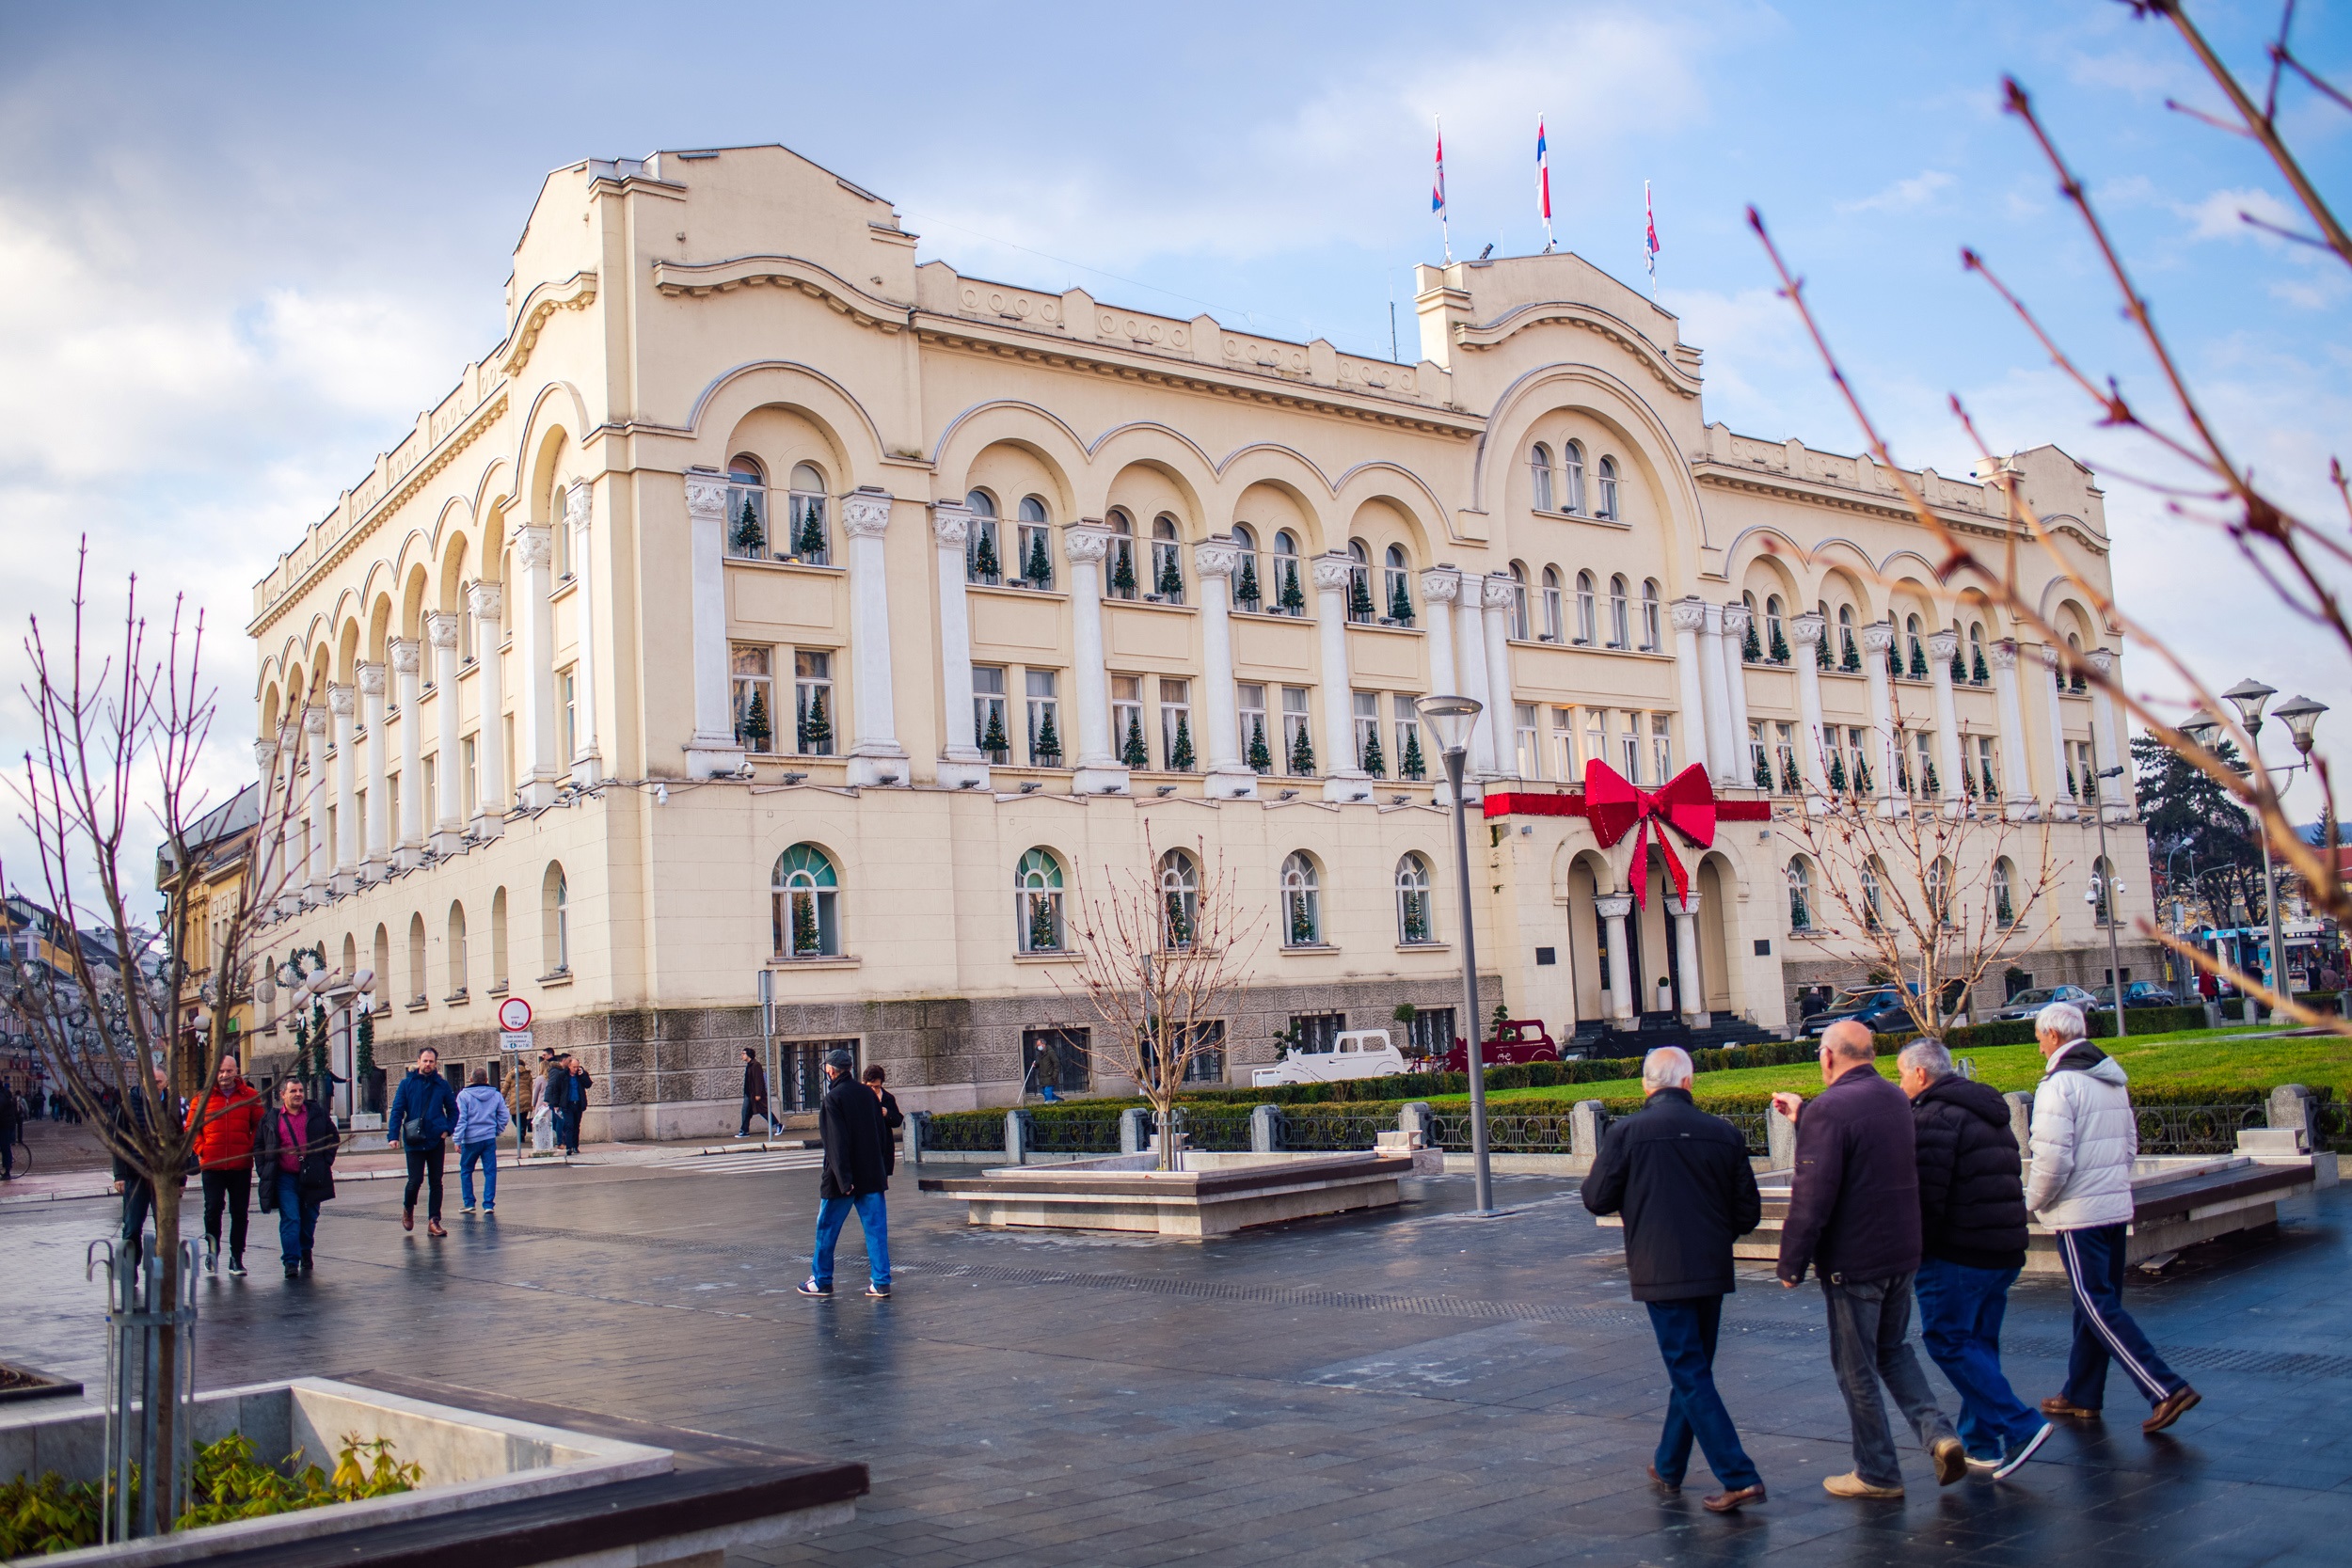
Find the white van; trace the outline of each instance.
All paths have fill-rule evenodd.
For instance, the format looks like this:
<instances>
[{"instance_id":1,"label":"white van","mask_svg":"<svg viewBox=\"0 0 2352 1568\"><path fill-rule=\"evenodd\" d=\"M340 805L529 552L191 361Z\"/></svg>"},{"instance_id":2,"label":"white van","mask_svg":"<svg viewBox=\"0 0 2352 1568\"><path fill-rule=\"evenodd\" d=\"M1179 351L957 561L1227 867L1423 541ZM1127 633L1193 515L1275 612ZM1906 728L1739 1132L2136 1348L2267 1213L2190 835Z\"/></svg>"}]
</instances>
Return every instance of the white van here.
<instances>
[{"instance_id":1,"label":"white van","mask_svg":"<svg viewBox=\"0 0 2352 1568\"><path fill-rule=\"evenodd\" d=\"M1326 1044L1293 1048L1279 1065L1253 1071L1253 1087L1370 1078L1405 1073L1406 1068L1402 1054L1384 1029L1340 1032Z\"/></svg>"}]
</instances>

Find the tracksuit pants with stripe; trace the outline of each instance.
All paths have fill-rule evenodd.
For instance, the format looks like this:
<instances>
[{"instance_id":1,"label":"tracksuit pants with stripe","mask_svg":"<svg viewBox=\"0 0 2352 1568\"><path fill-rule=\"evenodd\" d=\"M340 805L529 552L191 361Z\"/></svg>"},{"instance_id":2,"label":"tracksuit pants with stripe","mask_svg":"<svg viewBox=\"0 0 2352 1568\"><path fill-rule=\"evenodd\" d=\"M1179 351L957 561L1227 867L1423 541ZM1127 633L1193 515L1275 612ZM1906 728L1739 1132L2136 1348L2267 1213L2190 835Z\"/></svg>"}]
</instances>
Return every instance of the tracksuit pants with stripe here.
<instances>
[{"instance_id":1,"label":"tracksuit pants with stripe","mask_svg":"<svg viewBox=\"0 0 2352 1568\"><path fill-rule=\"evenodd\" d=\"M2058 1231L2059 1245L2074 1299L2074 1334L2064 1399L2089 1411L2102 1408L2109 1359L2119 1364L2153 1406L2186 1385L2162 1359L2122 1303L2126 1266L2126 1226L2115 1225Z\"/></svg>"}]
</instances>

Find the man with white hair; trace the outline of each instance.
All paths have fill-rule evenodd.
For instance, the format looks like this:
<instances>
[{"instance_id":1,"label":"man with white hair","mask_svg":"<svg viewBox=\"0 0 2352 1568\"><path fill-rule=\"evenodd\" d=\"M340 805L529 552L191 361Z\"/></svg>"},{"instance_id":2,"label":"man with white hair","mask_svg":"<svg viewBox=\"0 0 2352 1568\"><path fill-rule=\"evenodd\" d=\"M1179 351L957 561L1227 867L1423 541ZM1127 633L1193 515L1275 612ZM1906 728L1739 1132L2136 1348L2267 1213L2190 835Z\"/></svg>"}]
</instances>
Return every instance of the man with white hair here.
<instances>
[{"instance_id":1,"label":"man with white hair","mask_svg":"<svg viewBox=\"0 0 2352 1568\"><path fill-rule=\"evenodd\" d=\"M2065 1389L2040 1403L2044 1416L2080 1420L2099 1418L2109 1359L2119 1360L2153 1409L2141 1427L2148 1435L2164 1431L2201 1401L2199 1393L2166 1365L2122 1304L2128 1227L2135 1212L2129 1179L2137 1154L2137 1126L2122 1069L2087 1040L2084 1014L2072 1004L2053 1003L2036 1016L2037 1042L2047 1065L2035 1097L2030 1132L2031 1164L2026 1186L2026 1204L2042 1223L2057 1232L2074 1303L2073 1347Z\"/></svg>"},{"instance_id":2,"label":"man with white hair","mask_svg":"<svg viewBox=\"0 0 2352 1568\"><path fill-rule=\"evenodd\" d=\"M1702 1499L1707 1510L1723 1514L1767 1499L1765 1485L1742 1446L1711 1376L1724 1296L1735 1289L1732 1243L1759 1224L1762 1206L1742 1134L1728 1122L1697 1110L1692 1097L1692 1065L1687 1051L1662 1046L1646 1053L1643 1069L1645 1109L1610 1126L1581 1195L1596 1216L1622 1212L1631 1295L1646 1306L1674 1391L1649 1473L1652 1483L1667 1493L1679 1492L1695 1438L1723 1490Z\"/></svg>"}]
</instances>

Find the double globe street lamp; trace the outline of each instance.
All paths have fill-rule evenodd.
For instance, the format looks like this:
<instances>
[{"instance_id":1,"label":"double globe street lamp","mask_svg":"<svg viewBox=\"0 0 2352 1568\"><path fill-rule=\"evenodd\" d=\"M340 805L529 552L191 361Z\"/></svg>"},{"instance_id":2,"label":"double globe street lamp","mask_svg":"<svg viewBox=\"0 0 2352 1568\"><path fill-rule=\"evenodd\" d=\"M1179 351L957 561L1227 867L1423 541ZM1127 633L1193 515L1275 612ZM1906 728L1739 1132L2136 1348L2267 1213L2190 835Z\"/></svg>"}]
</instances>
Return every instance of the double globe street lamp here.
<instances>
[{"instance_id":1,"label":"double globe street lamp","mask_svg":"<svg viewBox=\"0 0 2352 1568\"><path fill-rule=\"evenodd\" d=\"M1470 886L1464 785L1468 745L1482 705L1474 699L1454 695L1435 695L1418 699L1416 708L1438 745L1451 795L1459 904L1468 1072L1475 1188L1475 1213L1486 1216L1494 1213L1483 1072L1473 907Z\"/></svg>"},{"instance_id":2,"label":"double globe street lamp","mask_svg":"<svg viewBox=\"0 0 2352 1568\"><path fill-rule=\"evenodd\" d=\"M2277 880L2266 819L2258 814L2264 863L2265 904L2269 928L2268 957L2265 966L2265 980L2275 995L2286 997L2288 985L2282 927L2277 895ZM2269 713L2287 725L2299 759L2292 764L2265 765L2268 772L2292 775L2311 768L2316 721L2328 706L2300 694ZM2249 768L2260 760L2258 748L2267 703L2277 689L2249 677L2222 694L2236 710L2256 754L2242 766ZM2201 709L2181 728L2190 739L2209 751L2215 750L2223 725L2211 712ZM2293 781L2291 777L2276 787L2280 802Z\"/></svg>"}]
</instances>

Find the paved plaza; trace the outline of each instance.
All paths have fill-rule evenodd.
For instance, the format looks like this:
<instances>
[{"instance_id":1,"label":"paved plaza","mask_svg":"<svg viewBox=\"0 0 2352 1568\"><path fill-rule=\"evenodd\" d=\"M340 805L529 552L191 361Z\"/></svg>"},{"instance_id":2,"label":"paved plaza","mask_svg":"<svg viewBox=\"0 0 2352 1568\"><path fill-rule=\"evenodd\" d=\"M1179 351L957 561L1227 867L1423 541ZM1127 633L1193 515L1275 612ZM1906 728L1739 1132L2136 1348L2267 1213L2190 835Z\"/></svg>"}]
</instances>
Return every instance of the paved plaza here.
<instances>
[{"instance_id":1,"label":"paved plaza","mask_svg":"<svg viewBox=\"0 0 2352 1568\"><path fill-rule=\"evenodd\" d=\"M2117 1376L2105 1428L2065 1431L2013 1481L1937 1487L1905 1434L1908 1500L1863 1505L1825 1497L1820 1478L1851 1467L1814 1288L1785 1293L1755 1264L1727 1310L1718 1376L1772 1500L1729 1520L1702 1512L1703 1462L1680 1499L1655 1496L1643 1474L1661 1415L1664 1382L1645 1317L1628 1296L1616 1231L1597 1228L1565 1180L1499 1178L1506 1218L1470 1219L1467 1178L1415 1181L1406 1209L1199 1243L974 1233L901 1172L892 1195L897 1298L867 1302L854 1225L845 1240L835 1302L799 1299L818 1175L796 1163L753 1154L740 1171L608 1163L514 1174L488 1220L453 1216L446 1242L400 1230L397 1182L354 1182L325 1212L315 1277L291 1286L277 1276L274 1224L257 1215L250 1280L206 1282L199 1355L207 1386L371 1367L866 1462L874 1481L854 1526L729 1563L955 1564L1751 1562L2031 1565L2341 1563L2352 1557L2352 1193L2340 1189L2293 1206L2272 1242L2210 1250L2130 1293L2140 1321L2206 1400L2169 1434L2142 1438L2137 1400ZM96 1380L103 1363L99 1289L81 1280L86 1243L109 1228L113 1205L82 1199L0 1207L0 1355ZM2070 1310L2062 1281L2027 1280L2012 1298L2008 1364L2028 1400L2058 1387Z\"/></svg>"}]
</instances>

